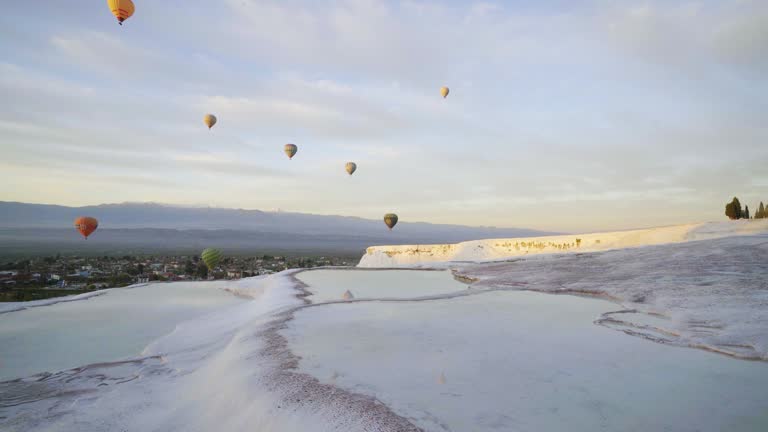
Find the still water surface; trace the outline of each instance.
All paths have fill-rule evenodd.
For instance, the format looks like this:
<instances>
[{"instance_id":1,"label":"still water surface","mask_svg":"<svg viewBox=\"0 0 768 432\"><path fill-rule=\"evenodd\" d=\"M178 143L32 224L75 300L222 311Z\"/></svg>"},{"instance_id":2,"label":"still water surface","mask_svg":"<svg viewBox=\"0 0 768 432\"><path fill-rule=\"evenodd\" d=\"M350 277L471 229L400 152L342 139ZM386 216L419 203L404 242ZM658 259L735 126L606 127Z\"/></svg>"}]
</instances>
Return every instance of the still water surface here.
<instances>
[{"instance_id":1,"label":"still water surface","mask_svg":"<svg viewBox=\"0 0 768 432\"><path fill-rule=\"evenodd\" d=\"M154 284L133 288L114 289L103 295L84 300L63 303L0 314L0 381L23 377L42 372L62 370L98 362L105 362L139 356L143 349L152 341L172 331L178 323L242 301L233 295L218 288L219 283L178 282L166 284Z\"/></svg>"}]
</instances>

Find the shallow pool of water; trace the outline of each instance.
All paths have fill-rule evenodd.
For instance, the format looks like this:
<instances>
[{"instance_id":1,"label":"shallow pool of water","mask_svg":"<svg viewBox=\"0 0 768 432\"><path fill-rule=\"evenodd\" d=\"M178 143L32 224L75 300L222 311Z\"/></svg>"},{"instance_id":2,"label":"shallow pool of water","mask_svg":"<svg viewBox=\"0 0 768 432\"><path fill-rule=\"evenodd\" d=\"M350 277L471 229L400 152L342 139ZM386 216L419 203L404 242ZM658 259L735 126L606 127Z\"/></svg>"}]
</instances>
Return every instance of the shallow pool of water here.
<instances>
[{"instance_id":1,"label":"shallow pool of water","mask_svg":"<svg viewBox=\"0 0 768 432\"><path fill-rule=\"evenodd\" d=\"M529 292L493 292L448 299L400 302L363 302L323 305L300 310L284 332L292 349L300 358L300 370L348 390L374 397L427 431L596 430L648 431L763 431L768 430L768 363L739 360L705 351L659 344L597 325L593 321L604 313L619 308L612 303L594 299ZM359 284L376 283L377 273L363 273ZM420 274L410 273L410 286L422 284Z\"/></svg>"},{"instance_id":2,"label":"shallow pool of water","mask_svg":"<svg viewBox=\"0 0 768 432\"><path fill-rule=\"evenodd\" d=\"M114 289L105 294L85 300L63 303L0 314L0 381L23 377L42 372L62 370L97 362L111 361L138 356L151 341L172 331L178 323L210 312L216 309L244 301L218 288L218 283L179 283L157 284L127 289Z\"/></svg>"},{"instance_id":3,"label":"shallow pool of water","mask_svg":"<svg viewBox=\"0 0 768 432\"><path fill-rule=\"evenodd\" d=\"M450 271L373 270L340 270L329 269L300 272L296 277L307 285L312 295L308 297L314 303L343 300L345 292L349 291L356 299L402 299L437 296L467 290L469 285L455 280Z\"/></svg>"}]
</instances>

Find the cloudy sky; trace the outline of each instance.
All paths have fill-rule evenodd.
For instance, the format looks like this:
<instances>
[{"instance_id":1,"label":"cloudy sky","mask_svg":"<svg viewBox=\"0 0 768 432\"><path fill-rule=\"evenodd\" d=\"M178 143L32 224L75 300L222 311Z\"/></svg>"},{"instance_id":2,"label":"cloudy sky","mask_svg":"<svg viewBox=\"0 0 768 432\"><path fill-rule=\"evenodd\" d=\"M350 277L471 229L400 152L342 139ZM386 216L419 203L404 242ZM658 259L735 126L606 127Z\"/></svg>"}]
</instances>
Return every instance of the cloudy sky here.
<instances>
[{"instance_id":1,"label":"cloudy sky","mask_svg":"<svg viewBox=\"0 0 768 432\"><path fill-rule=\"evenodd\" d=\"M120 28L102 1L8 1L0 18L0 167L3 179L0 200L78 205L135 201L377 217L393 210L404 220L577 231L637 227L721 219L725 202L735 194L751 207L768 198L768 2L763 0L679 1L584 0L483 2L453 1L135 0L137 13ZM290 162L281 152L285 142L297 143L300 153ZM209 132L201 121L206 111L218 115L219 123ZM357 161L358 171L351 179L344 171L344 162ZM446 101L438 93L442 84L452 89Z\"/></svg>"}]
</instances>

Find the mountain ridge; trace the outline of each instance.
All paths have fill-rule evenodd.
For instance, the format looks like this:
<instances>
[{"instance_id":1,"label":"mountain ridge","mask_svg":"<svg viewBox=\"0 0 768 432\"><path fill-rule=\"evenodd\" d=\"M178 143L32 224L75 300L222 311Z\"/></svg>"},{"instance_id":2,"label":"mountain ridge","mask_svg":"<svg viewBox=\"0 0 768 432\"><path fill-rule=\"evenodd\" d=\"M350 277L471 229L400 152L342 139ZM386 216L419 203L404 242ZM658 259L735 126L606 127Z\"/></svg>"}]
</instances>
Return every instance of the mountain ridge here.
<instances>
[{"instance_id":1,"label":"mountain ridge","mask_svg":"<svg viewBox=\"0 0 768 432\"><path fill-rule=\"evenodd\" d=\"M382 224L379 220L363 218L358 216L332 215L280 211L276 212L254 209L184 206L152 202L139 202L107 203L78 207L53 204L37 204L9 201L0 201L0 227L70 227L71 220L78 216L93 216L100 220L100 227L123 228L232 229L257 228L259 220L242 218L249 216L272 220L277 219L306 220L313 219L317 222L333 223L339 221L369 224ZM401 229L405 226L414 226L507 232L529 232L538 234L545 231L520 228L500 228L492 226L471 226L455 224L438 224L420 221L414 222L401 221L397 227ZM200 221L201 217L219 216L229 218L219 221ZM136 217L135 211L142 211L143 217ZM226 224L238 218L237 225ZM170 216L176 220L169 220Z\"/></svg>"},{"instance_id":2,"label":"mountain ridge","mask_svg":"<svg viewBox=\"0 0 768 432\"><path fill-rule=\"evenodd\" d=\"M381 220L366 219L352 216L318 215L300 213L218 208L181 207L150 203L130 203L75 207L0 201L0 256L31 256L43 253L69 253L112 254L122 250L128 253L173 253L179 251L192 251L204 247L213 246L233 252L248 253L279 251L325 254L341 253L359 255L369 246L393 244L430 244L494 238L539 236L553 233L526 229L434 224L423 222L401 222L390 232ZM74 218L83 215L99 218L100 228L85 242L73 227Z\"/></svg>"}]
</instances>

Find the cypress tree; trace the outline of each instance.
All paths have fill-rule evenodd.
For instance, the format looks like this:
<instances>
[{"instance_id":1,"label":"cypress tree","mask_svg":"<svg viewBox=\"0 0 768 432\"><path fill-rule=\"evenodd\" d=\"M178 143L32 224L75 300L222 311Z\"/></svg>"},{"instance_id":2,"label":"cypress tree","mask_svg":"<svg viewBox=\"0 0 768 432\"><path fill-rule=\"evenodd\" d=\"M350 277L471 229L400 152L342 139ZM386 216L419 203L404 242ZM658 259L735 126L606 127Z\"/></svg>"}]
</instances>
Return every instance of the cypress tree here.
<instances>
[{"instance_id":1,"label":"cypress tree","mask_svg":"<svg viewBox=\"0 0 768 432\"><path fill-rule=\"evenodd\" d=\"M725 215L729 217L729 218L733 220L738 219L745 217L745 214L737 197L734 197L732 201L726 205L725 211Z\"/></svg>"},{"instance_id":2,"label":"cypress tree","mask_svg":"<svg viewBox=\"0 0 768 432\"><path fill-rule=\"evenodd\" d=\"M755 218L757 219L761 219L766 217L765 212L765 208L763 202L760 202L757 213L756 212Z\"/></svg>"},{"instance_id":3,"label":"cypress tree","mask_svg":"<svg viewBox=\"0 0 768 432\"><path fill-rule=\"evenodd\" d=\"M743 214L743 218L746 219L750 219L750 215L748 205L745 205L745 209Z\"/></svg>"}]
</instances>

